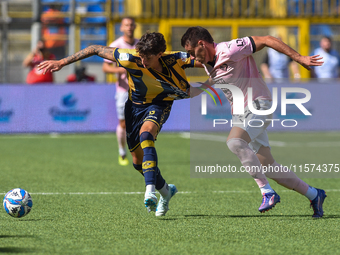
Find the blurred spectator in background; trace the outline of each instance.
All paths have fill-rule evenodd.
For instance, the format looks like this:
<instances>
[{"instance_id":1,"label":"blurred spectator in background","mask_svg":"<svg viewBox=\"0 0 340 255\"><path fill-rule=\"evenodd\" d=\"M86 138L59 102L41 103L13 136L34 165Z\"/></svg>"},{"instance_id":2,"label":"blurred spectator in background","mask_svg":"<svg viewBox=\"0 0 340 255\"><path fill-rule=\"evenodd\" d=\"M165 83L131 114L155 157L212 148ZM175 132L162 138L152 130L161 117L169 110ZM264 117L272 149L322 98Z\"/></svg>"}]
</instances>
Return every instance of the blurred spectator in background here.
<instances>
[{"instance_id":1,"label":"blurred spectator in background","mask_svg":"<svg viewBox=\"0 0 340 255\"><path fill-rule=\"evenodd\" d=\"M290 76L289 69L290 67L293 74L294 79L300 79L300 75L299 68L296 62L292 61L288 56L277 51L271 48L270 47L267 51L265 56L262 62L260 67L266 81L269 82L281 82L286 81Z\"/></svg>"},{"instance_id":2,"label":"blurred spectator in background","mask_svg":"<svg viewBox=\"0 0 340 255\"><path fill-rule=\"evenodd\" d=\"M126 133L125 118L124 113L125 103L128 98L128 93L129 87L128 83L127 76L125 69L121 67L117 67L116 63L105 59L103 65L103 71L106 73L111 73L116 74L118 79L116 85L116 92L115 96L116 104L117 116L119 120L116 130L116 132L119 150L119 154L118 161L119 165L125 166L129 164L129 163L126 157ZM138 41L138 40L134 38L134 32L136 28L135 20L131 17L127 17L122 19L120 31L124 34L108 46L113 47L128 49L134 49Z\"/></svg>"},{"instance_id":3,"label":"blurred spectator in background","mask_svg":"<svg viewBox=\"0 0 340 255\"><path fill-rule=\"evenodd\" d=\"M46 48L50 50L50 52L54 54L58 60L65 56L66 39L67 37L66 28L62 25L64 25L64 18L61 17L61 13L58 9L57 5L49 5L48 11L43 12L41 17L42 25L42 34L44 39L46 43Z\"/></svg>"},{"instance_id":4,"label":"blurred spectator in background","mask_svg":"<svg viewBox=\"0 0 340 255\"><path fill-rule=\"evenodd\" d=\"M23 64L24 67L30 67L31 69L27 76L26 81L26 83L30 84L43 83L51 83L55 80L53 80L53 75L51 72L47 72L44 76L43 71L43 70L38 71L36 67L37 65L46 60L54 60L55 58L54 54L51 53L46 49L44 40L40 39L38 42L36 47L34 51L32 52L24 59Z\"/></svg>"},{"instance_id":5,"label":"blurred spectator in background","mask_svg":"<svg viewBox=\"0 0 340 255\"><path fill-rule=\"evenodd\" d=\"M79 82L85 83L88 82L95 82L95 77L90 75L86 74L86 67L82 66L77 68L76 69L75 74L72 74L67 77L67 81L68 83Z\"/></svg>"},{"instance_id":6,"label":"blurred spectator in background","mask_svg":"<svg viewBox=\"0 0 340 255\"><path fill-rule=\"evenodd\" d=\"M320 47L315 49L312 55L319 55L324 58L323 59L324 63L322 66L314 67L313 77L320 79L335 79L339 77L340 60L338 52L332 49L332 41L330 37L324 36L323 36L320 42Z\"/></svg>"}]
</instances>

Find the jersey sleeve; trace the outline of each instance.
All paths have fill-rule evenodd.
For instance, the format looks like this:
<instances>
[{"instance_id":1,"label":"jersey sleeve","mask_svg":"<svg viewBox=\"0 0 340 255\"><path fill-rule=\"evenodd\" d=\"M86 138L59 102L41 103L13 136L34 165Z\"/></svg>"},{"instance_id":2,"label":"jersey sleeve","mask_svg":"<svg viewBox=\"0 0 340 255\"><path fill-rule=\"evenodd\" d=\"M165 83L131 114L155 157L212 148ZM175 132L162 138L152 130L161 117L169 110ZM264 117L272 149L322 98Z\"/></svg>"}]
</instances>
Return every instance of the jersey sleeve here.
<instances>
[{"instance_id":1,"label":"jersey sleeve","mask_svg":"<svg viewBox=\"0 0 340 255\"><path fill-rule=\"evenodd\" d=\"M122 67L126 69L129 68L134 68L135 66L134 55L132 54L135 54L135 50L131 50L125 49L116 48L114 51L113 56L116 62L118 67Z\"/></svg>"},{"instance_id":2,"label":"jersey sleeve","mask_svg":"<svg viewBox=\"0 0 340 255\"><path fill-rule=\"evenodd\" d=\"M231 60L236 62L246 57L247 57L256 52L256 47L254 41L252 37L242 37L244 38L235 39L229 42L228 45L230 57Z\"/></svg>"},{"instance_id":3,"label":"jersey sleeve","mask_svg":"<svg viewBox=\"0 0 340 255\"><path fill-rule=\"evenodd\" d=\"M176 56L177 60L182 69L188 68L195 67L195 62L196 62L188 53L184 52L178 52L174 54Z\"/></svg>"}]
</instances>

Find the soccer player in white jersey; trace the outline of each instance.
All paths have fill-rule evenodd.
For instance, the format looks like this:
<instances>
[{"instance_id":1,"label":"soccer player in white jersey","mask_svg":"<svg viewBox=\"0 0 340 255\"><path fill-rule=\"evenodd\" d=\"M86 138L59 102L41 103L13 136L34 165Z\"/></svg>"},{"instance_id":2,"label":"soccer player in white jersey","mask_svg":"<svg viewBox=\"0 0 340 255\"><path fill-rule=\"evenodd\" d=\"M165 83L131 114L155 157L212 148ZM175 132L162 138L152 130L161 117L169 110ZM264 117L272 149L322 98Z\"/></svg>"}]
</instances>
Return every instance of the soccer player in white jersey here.
<instances>
[{"instance_id":1,"label":"soccer player in white jersey","mask_svg":"<svg viewBox=\"0 0 340 255\"><path fill-rule=\"evenodd\" d=\"M267 110L271 108L272 100L271 93L262 78L251 55L265 47L269 47L274 49L279 52L283 53L310 71L312 66L318 66L322 65L321 59L318 55L312 56L303 56L279 40L271 36L258 36L246 37L216 44L206 28L198 27L190 27L183 36L181 40L181 44L191 56L203 64L206 71L210 78L207 83L211 85L216 83L233 85L242 90L245 100L245 115L233 115L233 126L227 138L227 146L240 160L242 164L246 169L250 169L249 173L254 179L258 185L263 196L262 205L258 208L261 213L272 209L276 203L280 202L280 196L273 190L266 177L273 179L279 184L289 189L292 189L305 196L310 200L314 211L313 218L319 218L323 216L323 210L322 206L326 195L324 190L313 188L297 177L295 173L286 168L278 173L268 172L266 174L261 170L263 165L267 167L271 166L277 169L283 169L283 167L275 161L271 153L266 129L271 122L265 119L271 119L271 115L257 115L250 112L248 108L248 100L252 100L255 109L260 110ZM249 119L260 119L265 123L261 127L252 127L247 124ZM233 105L232 98L230 91L223 90L231 105ZM247 91L248 87L252 87L252 98L248 98ZM202 91L197 89L194 91Z\"/></svg>"},{"instance_id":2,"label":"soccer player in white jersey","mask_svg":"<svg viewBox=\"0 0 340 255\"><path fill-rule=\"evenodd\" d=\"M119 122L116 128L116 133L119 151L118 161L119 165L126 166L130 163L129 162L126 156L126 126L124 114L124 109L125 103L128 98L128 92L129 88L126 70L121 67L117 67L116 63L105 58L102 68L105 73L110 73L117 74L116 91L115 97L116 103L116 107L117 115ZM136 28L135 20L131 17L127 17L122 19L121 24L120 31L124 34L108 46L112 47L128 49L134 49L138 41L139 40L134 38L134 32Z\"/></svg>"}]
</instances>

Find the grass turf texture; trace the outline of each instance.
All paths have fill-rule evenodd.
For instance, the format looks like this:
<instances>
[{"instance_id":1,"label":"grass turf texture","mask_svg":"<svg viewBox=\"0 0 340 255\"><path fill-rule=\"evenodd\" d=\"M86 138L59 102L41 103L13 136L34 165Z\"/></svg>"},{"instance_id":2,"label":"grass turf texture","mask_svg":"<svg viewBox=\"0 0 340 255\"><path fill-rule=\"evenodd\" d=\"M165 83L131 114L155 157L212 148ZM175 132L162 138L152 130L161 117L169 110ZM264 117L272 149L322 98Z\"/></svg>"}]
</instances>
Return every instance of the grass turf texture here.
<instances>
[{"instance_id":1,"label":"grass turf texture","mask_svg":"<svg viewBox=\"0 0 340 255\"><path fill-rule=\"evenodd\" d=\"M288 191L272 182L272 186L281 195L281 202L272 210L261 215L258 211L262 198L254 181L248 178L230 179L223 178L217 179L190 178L190 140L181 138L180 134L171 134L161 133L156 144L161 172L168 182L176 184L180 192L171 200L170 209L166 217L157 218L143 208L144 184L142 176L131 167L120 167L117 163L117 151L115 135L62 135L54 139L47 135L0 136L1 161L0 166L2 177L0 192L4 193L13 188L20 187L31 193L33 201L32 211L26 217L19 219L12 218L3 211L0 215L0 253L18 254L22 253L41 254L312 254L337 254L340 249L339 231L340 203L340 179L305 179L310 185L326 189L328 196L324 205L325 215L323 219L316 220L311 217L312 211L306 198L292 191ZM307 144L311 142L331 142L322 147L310 146L305 148L273 147L273 154L277 161L284 164L297 163L340 163L338 155L339 147L336 142L340 139L340 133L271 133L270 140ZM225 147L224 156L232 164L238 164L237 159ZM142 192L138 194L124 194L124 192Z\"/></svg>"}]
</instances>

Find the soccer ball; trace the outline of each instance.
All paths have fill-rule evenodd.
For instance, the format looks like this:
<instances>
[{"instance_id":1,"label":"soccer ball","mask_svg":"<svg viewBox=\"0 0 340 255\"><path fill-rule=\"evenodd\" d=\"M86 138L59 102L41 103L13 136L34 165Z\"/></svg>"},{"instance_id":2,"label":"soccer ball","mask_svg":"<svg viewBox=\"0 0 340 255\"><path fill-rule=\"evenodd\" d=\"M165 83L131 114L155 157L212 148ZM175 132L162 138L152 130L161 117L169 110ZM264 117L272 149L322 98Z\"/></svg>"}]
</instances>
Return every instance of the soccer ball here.
<instances>
[{"instance_id":1,"label":"soccer ball","mask_svg":"<svg viewBox=\"0 0 340 255\"><path fill-rule=\"evenodd\" d=\"M13 217L18 218L22 217L28 214L31 210L33 203L30 194L26 191L22 189L18 188L17 188L10 190L5 196L3 200L3 205L5 210L9 215Z\"/></svg>"}]
</instances>

